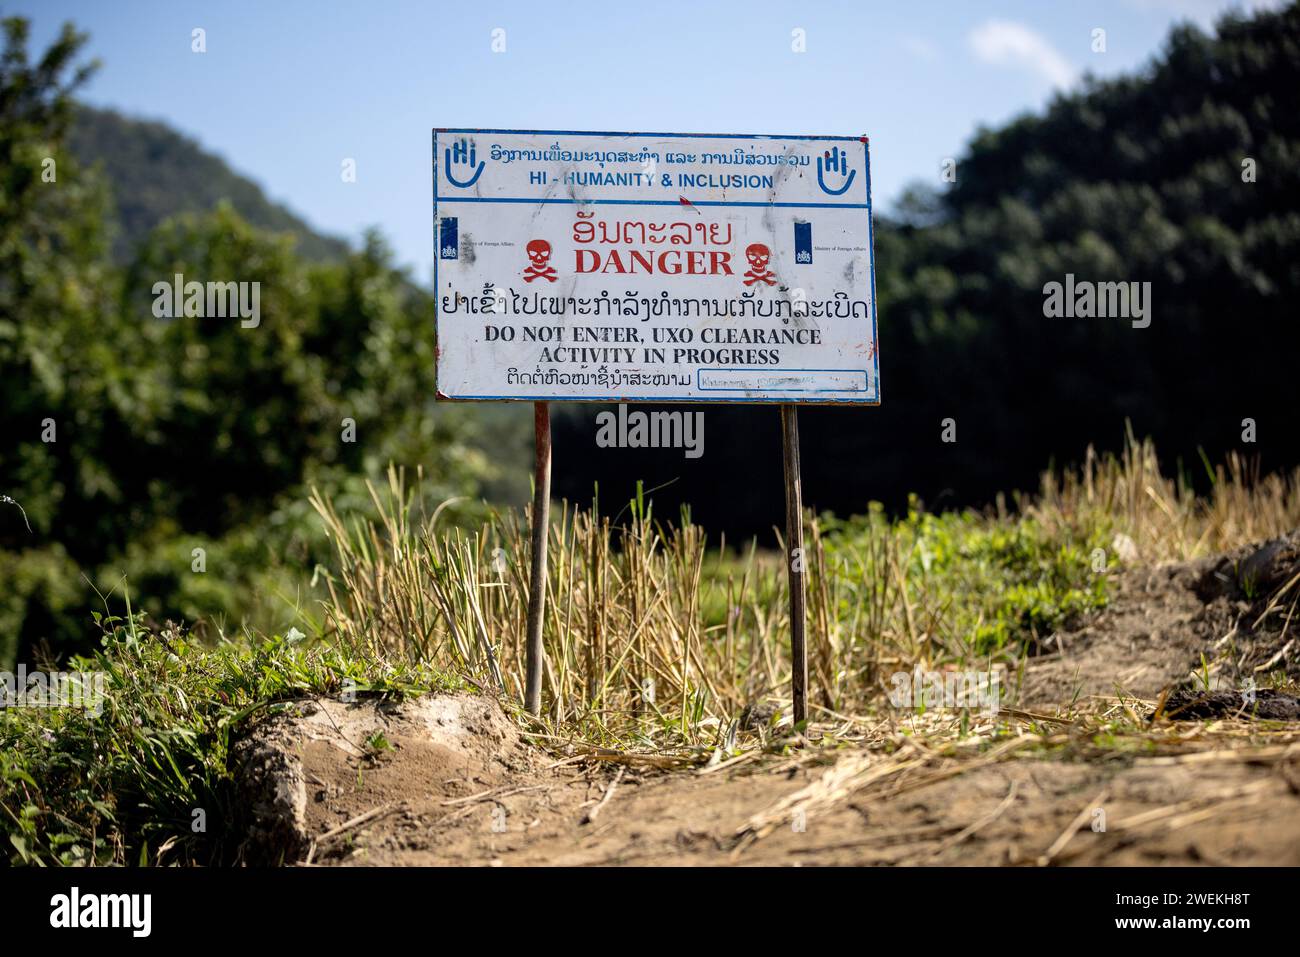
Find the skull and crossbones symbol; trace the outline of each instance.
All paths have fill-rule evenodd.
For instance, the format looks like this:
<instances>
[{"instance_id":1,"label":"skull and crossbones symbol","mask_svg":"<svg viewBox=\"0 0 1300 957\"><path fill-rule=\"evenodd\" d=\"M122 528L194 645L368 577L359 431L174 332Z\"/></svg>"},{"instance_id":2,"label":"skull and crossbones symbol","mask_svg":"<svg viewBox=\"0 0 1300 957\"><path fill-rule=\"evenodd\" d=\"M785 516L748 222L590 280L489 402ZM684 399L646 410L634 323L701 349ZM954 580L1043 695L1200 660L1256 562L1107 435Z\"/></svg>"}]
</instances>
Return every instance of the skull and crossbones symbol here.
<instances>
[{"instance_id":1,"label":"skull and crossbones symbol","mask_svg":"<svg viewBox=\"0 0 1300 957\"><path fill-rule=\"evenodd\" d=\"M557 271L547 263L553 249L548 241L535 239L527 243L526 252L531 264L523 270L524 282L530 282L540 278L552 282L557 281Z\"/></svg>"},{"instance_id":2,"label":"skull and crossbones symbol","mask_svg":"<svg viewBox=\"0 0 1300 957\"><path fill-rule=\"evenodd\" d=\"M744 285L749 286L762 282L770 286L775 284L776 280L775 274L767 268L770 260L770 251L768 247L762 244L755 243L748 246L744 252L751 268L744 273Z\"/></svg>"}]
</instances>

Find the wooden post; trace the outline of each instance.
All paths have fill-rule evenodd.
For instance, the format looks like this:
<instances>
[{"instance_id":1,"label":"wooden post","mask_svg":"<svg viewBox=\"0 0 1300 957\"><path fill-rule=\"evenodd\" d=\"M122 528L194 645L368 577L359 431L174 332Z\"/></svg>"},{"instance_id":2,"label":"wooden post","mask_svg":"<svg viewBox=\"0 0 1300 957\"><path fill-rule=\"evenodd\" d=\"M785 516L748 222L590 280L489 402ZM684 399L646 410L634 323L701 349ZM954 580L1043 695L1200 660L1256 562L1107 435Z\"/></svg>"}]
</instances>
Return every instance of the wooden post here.
<instances>
[{"instance_id":1,"label":"wooden post","mask_svg":"<svg viewBox=\"0 0 1300 957\"><path fill-rule=\"evenodd\" d=\"M543 667L542 630L547 579L547 542L548 538L551 460L551 437L549 403L537 401L534 405L535 419L535 481L531 536L531 571L526 643L526 682L525 709L534 716L540 714Z\"/></svg>"},{"instance_id":2,"label":"wooden post","mask_svg":"<svg viewBox=\"0 0 1300 957\"><path fill-rule=\"evenodd\" d=\"M807 677L807 658L805 638L805 602L803 517L797 405L781 405L786 509L786 526L787 562L789 578L792 665L792 688L793 720L796 725L806 719Z\"/></svg>"}]
</instances>

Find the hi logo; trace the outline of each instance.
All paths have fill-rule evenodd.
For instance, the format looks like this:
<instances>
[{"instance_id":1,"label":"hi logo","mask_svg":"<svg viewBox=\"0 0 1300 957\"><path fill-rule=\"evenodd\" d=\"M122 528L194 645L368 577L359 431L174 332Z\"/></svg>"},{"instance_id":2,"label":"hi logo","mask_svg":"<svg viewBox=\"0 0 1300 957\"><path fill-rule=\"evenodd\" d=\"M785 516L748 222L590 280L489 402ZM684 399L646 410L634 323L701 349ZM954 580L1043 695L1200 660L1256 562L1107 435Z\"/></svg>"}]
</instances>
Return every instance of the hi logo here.
<instances>
[{"instance_id":1,"label":"hi logo","mask_svg":"<svg viewBox=\"0 0 1300 957\"><path fill-rule=\"evenodd\" d=\"M444 153L444 171L447 178L453 185L462 188L467 188L476 184L486 164L476 160L476 146L471 142L463 140L447 148ZM457 179L457 173L463 176L470 174L467 179Z\"/></svg>"},{"instance_id":2,"label":"hi logo","mask_svg":"<svg viewBox=\"0 0 1300 957\"><path fill-rule=\"evenodd\" d=\"M848 164L848 153L836 147L817 158L817 178L820 188L829 195L842 195L849 189L856 175L856 170L850 170ZM846 177L837 189L828 184L826 177L829 172L832 183L842 176Z\"/></svg>"}]
</instances>

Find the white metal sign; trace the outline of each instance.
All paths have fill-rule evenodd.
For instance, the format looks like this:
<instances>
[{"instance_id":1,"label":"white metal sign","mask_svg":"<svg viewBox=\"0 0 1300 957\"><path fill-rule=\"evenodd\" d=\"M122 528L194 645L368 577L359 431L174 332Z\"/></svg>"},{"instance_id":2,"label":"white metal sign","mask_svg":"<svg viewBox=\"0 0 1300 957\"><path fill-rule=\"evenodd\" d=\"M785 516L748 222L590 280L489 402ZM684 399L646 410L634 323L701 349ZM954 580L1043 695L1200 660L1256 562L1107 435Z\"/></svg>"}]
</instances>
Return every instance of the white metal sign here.
<instances>
[{"instance_id":1,"label":"white metal sign","mask_svg":"<svg viewBox=\"0 0 1300 957\"><path fill-rule=\"evenodd\" d=\"M467 400L842 403L878 404L879 390L868 142L865 137L762 136L438 129L433 136L434 208L439 398Z\"/></svg>"}]
</instances>

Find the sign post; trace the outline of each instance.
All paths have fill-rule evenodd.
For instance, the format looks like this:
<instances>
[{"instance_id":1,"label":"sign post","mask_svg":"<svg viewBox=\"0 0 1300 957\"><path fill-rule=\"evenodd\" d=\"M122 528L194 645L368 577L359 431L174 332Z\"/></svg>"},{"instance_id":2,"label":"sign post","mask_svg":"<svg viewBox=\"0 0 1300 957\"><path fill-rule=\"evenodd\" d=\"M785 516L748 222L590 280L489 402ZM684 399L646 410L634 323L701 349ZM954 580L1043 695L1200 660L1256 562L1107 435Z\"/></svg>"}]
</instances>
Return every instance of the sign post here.
<instances>
[{"instance_id":1,"label":"sign post","mask_svg":"<svg viewBox=\"0 0 1300 957\"><path fill-rule=\"evenodd\" d=\"M806 719L805 567L797 415L798 404L878 405L880 399L868 140L863 136L790 136L453 129L433 132L433 164L438 400L534 402L536 455L524 705L540 713L551 450L548 402L761 403L781 406L790 594L793 712L796 723ZM654 413L660 447L672 444L673 413Z\"/></svg>"},{"instance_id":2,"label":"sign post","mask_svg":"<svg viewBox=\"0 0 1300 957\"><path fill-rule=\"evenodd\" d=\"M786 513L786 558L788 574L792 663L792 702L793 721L796 726L806 719L807 675L805 592L804 570L805 566L800 456L797 413L797 405L781 405Z\"/></svg>"},{"instance_id":3,"label":"sign post","mask_svg":"<svg viewBox=\"0 0 1300 957\"><path fill-rule=\"evenodd\" d=\"M531 568L526 643L526 674L525 709L535 716L540 714L543 664L542 630L545 606L547 578L547 550L549 522L551 459L551 435L549 403L537 401L534 405L535 433L535 472L531 535Z\"/></svg>"}]
</instances>

